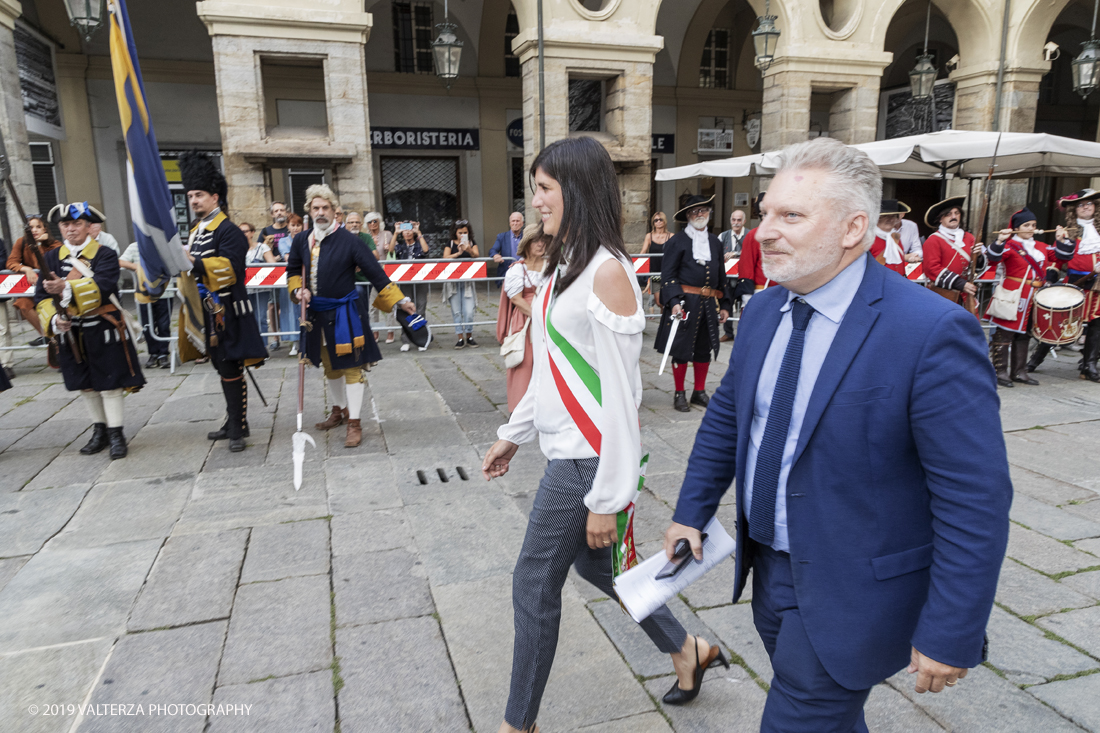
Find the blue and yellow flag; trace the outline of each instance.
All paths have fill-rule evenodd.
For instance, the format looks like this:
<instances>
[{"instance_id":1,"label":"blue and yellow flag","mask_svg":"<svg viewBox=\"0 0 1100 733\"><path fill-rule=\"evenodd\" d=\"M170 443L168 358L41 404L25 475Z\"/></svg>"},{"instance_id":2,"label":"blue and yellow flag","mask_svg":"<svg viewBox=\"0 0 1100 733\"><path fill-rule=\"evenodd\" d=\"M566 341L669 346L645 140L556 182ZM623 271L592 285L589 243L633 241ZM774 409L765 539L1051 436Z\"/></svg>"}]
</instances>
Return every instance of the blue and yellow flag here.
<instances>
[{"instance_id":1,"label":"blue and yellow flag","mask_svg":"<svg viewBox=\"0 0 1100 733\"><path fill-rule=\"evenodd\" d=\"M191 268L190 262L183 252L180 238L174 218L173 203L159 155L159 150L148 109L133 36L124 0L110 0L110 51L116 95L127 148L127 174L131 215L140 257L139 297L143 300L154 300L162 294L172 276Z\"/></svg>"}]
</instances>

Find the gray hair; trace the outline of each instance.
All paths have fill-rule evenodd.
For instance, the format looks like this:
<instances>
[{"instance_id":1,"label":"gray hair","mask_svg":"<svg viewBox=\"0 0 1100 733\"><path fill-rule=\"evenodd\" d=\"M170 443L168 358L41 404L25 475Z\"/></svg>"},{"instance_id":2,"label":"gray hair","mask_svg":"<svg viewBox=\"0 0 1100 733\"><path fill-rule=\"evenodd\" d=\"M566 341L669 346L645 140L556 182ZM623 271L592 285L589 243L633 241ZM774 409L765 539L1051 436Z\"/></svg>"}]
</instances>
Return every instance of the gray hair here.
<instances>
[{"instance_id":1,"label":"gray hair","mask_svg":"<svg viewBox=\"0 0 1100 733\"><path fill-rule=\"evenodd\" d=\"M377 221L381 223L383 222L383 218L380 212L372 211L367 213L365 217L365 223L368 223L372 221Z\"/></svg>"},{"instance_id":2,"label":"gray hair","mask_svg":"<svg viewBox=\"0 0 1100 733\"><path fill-rule=\"evenodd\" d=\"M322 184L313 184L307 188L305 195L305 205L308 211L312 201L316 198L321 198L329 202L335 211L339 206L339 201L336 195L329 186Z\"/></svg>"},{"instance_id":3,"label":"gray hair","mask_svg":"<svg viewBox=\"0 0 1100 733\"><path fill-rule=\"evenodd\" d=\"M780 152L776 173L804 169L827 171L834 183L824 189L836 206L838 219L858 212L864 212L868 217L868 226L863 245L868 248L874 241L875 224L879 217L882 193L882 177L879 170L866 153L832 138L821 137L791 145Z\"/></svg>"}]
</instances>

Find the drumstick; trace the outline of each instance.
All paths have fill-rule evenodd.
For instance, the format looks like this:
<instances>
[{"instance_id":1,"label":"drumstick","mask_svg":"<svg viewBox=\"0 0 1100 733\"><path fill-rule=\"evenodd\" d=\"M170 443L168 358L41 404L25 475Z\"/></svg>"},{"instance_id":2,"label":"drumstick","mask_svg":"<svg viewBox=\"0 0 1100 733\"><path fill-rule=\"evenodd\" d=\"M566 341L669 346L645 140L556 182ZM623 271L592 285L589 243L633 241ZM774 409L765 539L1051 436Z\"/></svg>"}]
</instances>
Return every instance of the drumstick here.
<instances>
[{"instance_id":1,"label":"drumstick","mask_svg":"<svg viewBox=\"0 0 1100 733\"><path fill-rule=\"evenodd\" d=\"M1079 234L1082 228L1075 226L1063 227L1069 236L1075 236ZM1058 229L1041 229L1037 230L1034 230L1030 233L1035 234L1055 233ZM1012 234L1026 233L1025 230L1019 229L1010 230Z\"/></svg>"}]
</instances>

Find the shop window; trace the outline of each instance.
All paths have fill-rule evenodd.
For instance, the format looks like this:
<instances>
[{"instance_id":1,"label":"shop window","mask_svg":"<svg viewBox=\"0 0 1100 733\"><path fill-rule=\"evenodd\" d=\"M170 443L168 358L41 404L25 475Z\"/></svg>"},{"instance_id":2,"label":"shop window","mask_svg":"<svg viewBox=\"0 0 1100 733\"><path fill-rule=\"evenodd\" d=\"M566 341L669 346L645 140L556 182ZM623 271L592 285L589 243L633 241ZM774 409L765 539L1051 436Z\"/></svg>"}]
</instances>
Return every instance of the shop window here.
<instances>
[{"instance_id":1,"label":"shop window","mask_svg":"<svg viewBox=\"0 0 1100 733\"><path fill-rule=\"evenodd\" d=\"M399 221L416 221L420 223L420 229L428 243L430 257L441 257L444 246L449 242L450 226L459 216L460 208L458 174L458 157L381 157L381 170L383 205L382 213L387 225Z\"/></svg>"},{"instance_id":2,"label":"shop window","mask_svg":"<svg viewBox=\"0 0 1100 733\"><path fill-rule=\"evenodd\" d=\"M526 180L524 158L516 156L511 159L511 174L512 210L514 212L524 213L526 206L525 202Z\"/></svg>"},{"instance_id":3,"label":"shop window","mask_svg":"<svg viewBox=\"0 0 1100 733\"><path fill-rule=\"evenodd\" d=\"M328 125L324 62L322 58L281 57L261 58L261 77L263 86L266 129L267 135L318 136L328 136Z\"/></svg>"},{"instance_id":4,"label":"shop window","mask_svg":"<svg viewBox=\"0 0 1100 733\"><path fill-rule=\"evenodd\" d=\"M52 147L50 143L44 142L31 142L30 148L35 188L39 211L44 214L59 203L56 179L56 172Z\"/></svg>"},{"instance_id":5,"label":"shop window","mask_svg":"<svg viewBox=\"0 0 1100 733\"><path fill-rule=\"evenodd\" d=\"M579 78L569 80L568 86L569 102L569 132L601 132L604 107L604 80Z\"/></svg>"},{"instance_id":6,"label":"shop window","mask_svg":"<svg viewBox=\"0 0 1100 733\"><path fill-rule=\"evenodd\" d=\"M403 73L434 74L434 68L431 48L433 28L433 8L430 2L393 2L395 71Z\"/></svg>"},{"instance_id":7,"label":"shop window","mask_svg":"<svg viewBox=\"0 0 1100 733\"><path fill-rule=\"evenodd\" d=\"M730 30L716 28L709 32L703 51L700 67L699 87L712 88L725 89L729 87Z\"/></svg>"},{"instance_id":8,"label":"shop window","mask_svg":"<svg viewBox=\"0 0 1100 733\"><path fill-rule=\"evenodd\" d=\"M305 199L305 193L309 186L326 183L325 170L313 170L291 169L288 172L289 196L291 207L291 211L304 217L308 216Z\"/></svg>"},{"instance_id":9,"label":"shop window","mask_svg":"<svg viewBox=\"0 0 1100 733\"><path fill-rule=\"evenodd\" d=\"M521 68L519 59L512 50L512 42L519 32L519 28L518 17L513 5L507 17L505 32L505 77L520 77L521 73L520 68Z\"/></svg>"}]
</instances>

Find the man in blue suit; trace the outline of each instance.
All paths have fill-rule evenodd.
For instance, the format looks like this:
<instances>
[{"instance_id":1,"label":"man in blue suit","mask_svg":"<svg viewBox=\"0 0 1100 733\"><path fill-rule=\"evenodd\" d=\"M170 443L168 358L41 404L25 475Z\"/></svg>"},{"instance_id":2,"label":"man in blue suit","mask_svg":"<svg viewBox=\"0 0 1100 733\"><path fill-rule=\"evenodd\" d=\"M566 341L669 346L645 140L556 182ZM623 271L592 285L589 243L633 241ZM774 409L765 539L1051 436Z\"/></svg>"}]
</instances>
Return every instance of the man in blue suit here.
<instances>
[{"instance_id":1,"label":"man in blue suit","mask_svg":"<svg viewBox=\"0 0 1100 733\"><path fill-rule=\"evenodd\" d=\"M489 256L493 258L497 265L496 277L503 278L517 255L518 245L522 239L524 226L524 215L519 212L513 212L509 218L509 231L497 235L496 239L489 252ZM503 280L497 281L497 288L501 287Z\"/></svg>"},{"instance_id":2,"label":"man in blue suit","mask_svg":"<svg viewBox=\"0 0 1100 733\"><path fill-rule=\"evenodd\" d=\"M763 219L757 232L766 276L784 286L759 292L744 311L728 370L700 426L665 546L667 552L683 537L700 556L700 533L735 477L737 506L735 602L752 567L754 622L770 656L774 674L760 730L817 733L867 731L862 708L871 687L908 664L918 693L954 685L984 659L984 634L1007 541L1011 487L995 382L982 331L972 315L878 264L866 253L881 200L881 174L865 154L826 137L788 147L763 203Z\"/></svg>"}]
</instances>

